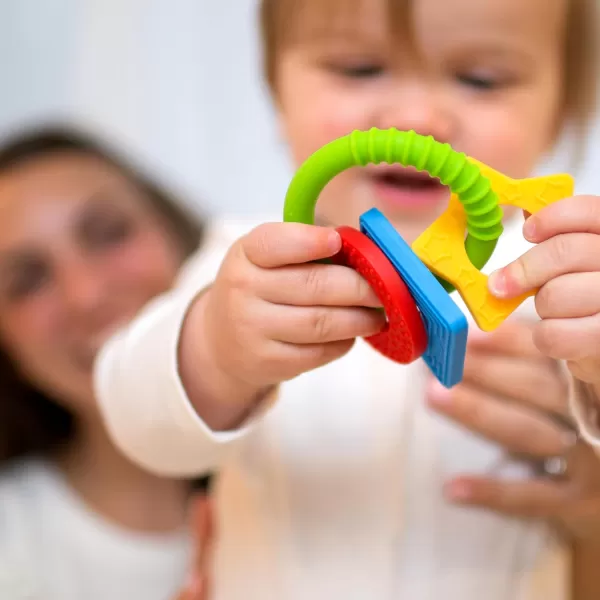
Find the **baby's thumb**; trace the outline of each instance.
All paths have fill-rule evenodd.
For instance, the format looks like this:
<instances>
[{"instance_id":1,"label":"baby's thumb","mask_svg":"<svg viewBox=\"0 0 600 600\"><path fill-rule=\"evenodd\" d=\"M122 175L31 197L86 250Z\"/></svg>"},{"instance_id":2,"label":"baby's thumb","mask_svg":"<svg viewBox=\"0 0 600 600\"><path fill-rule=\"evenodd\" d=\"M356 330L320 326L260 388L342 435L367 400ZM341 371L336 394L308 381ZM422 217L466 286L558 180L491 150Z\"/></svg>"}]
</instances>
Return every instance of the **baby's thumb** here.
<instances>
[{"instance_id":1,"label":"baby's thumb","mask_svg":"<svg viewBox=\"0 0 600 600\"><path fill-rule=\"evenodd\" d=\"M256 228L243 239L242 246L247 259L256 266L266 269L295 264L300 264L317 261L331 257L341 249L341 239L339 234L333 229L297 223L267 223Z\"/></svg>"}]
</instances>

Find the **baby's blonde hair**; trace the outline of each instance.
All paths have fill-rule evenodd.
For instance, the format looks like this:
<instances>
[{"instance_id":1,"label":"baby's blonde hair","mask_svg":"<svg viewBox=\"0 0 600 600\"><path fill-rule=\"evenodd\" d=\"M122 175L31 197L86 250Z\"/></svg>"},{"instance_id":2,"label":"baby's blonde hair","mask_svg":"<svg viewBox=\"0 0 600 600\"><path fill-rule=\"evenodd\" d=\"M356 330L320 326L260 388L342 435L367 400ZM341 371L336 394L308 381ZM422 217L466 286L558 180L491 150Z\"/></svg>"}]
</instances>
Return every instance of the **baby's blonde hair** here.
<instances>
[{"instance_id":1,"label":"baby's blonde hair","mask_svg":"<svg viewBox=\"0 0 600 600\"><path fill-rule=\"evenodd\" d=\"M574 127L579 137L583 138L596 108L596 99L599 68L596 39L599 32L596 0L569 0L564 57L565 76L559 130L568 123ZM362 0L262 0L260 14L263 49L264 71L271 93L276 97L277 87L276 75L278 55L281 49L293 41L298 32L298 22L309 7L312 23L322 23L325 27L334 15L347 13L349 3ZM410 10L411 0L386 0L392 29L396 37L410 35ZM344 4L345 11L338 10L340 4Z\"/></svg>"}]
</instances>

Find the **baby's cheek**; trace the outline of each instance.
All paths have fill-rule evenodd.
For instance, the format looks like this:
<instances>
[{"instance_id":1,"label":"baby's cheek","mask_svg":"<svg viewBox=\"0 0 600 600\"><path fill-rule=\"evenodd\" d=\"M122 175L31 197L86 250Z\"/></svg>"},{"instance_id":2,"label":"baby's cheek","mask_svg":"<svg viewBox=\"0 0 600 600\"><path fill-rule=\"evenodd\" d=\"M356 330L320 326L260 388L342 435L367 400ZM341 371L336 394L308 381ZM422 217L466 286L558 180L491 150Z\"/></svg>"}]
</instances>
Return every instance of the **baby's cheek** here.
<instances>
[{"instance_id":1,"label":"baby's cheek","mask_svg":"<svg viewBox=\"0 0 600 600\"><path fill-rule=\"evenodd\" d=\"M531 129L522 120L511 115L510 111L499 110L481 114L479 119L474 114L467 124L468 130L463 132L460 150L508 176L515 179L530 177L544 150L544 143L539 133Z\"/></svg>"},{"instance_id":2,"label":"baby's cheek","mask_svg":"<svg viewBox=\"0 0 600 600\"><path fill-rule=\"evenodd\" d=\"M351 119L345 118L342 116L335 116L335 111L329 110L324 110L323 114L317 114L311 119L303 122L296 128L291 137L290 142L295 151L294 153L296 160L298 166L307 159L315 152L328 143L346 135L355 129L361 128Z\"/></svg>"},{"instance_id":3,"label":"baby's cheek","mask_svg":"<svg viewBox=\"0 0 600 600\"><path fill-rule=\"evenodd\" d=\"M353 102L351 98L346 99L340 98L335 101L323 113L319 129L324 142L333 140L348 134L354 130L367 130L378 124L373 119L369 118L369 112L363 103Z\"/></svg>"},{"instance_id":4,"label":"baby's cheek","mask_svg":"<svg viewBox=\"0 0 600 600\"><path fill-rule=\"evenodd\" d=\"M295 134L291 139L292 144L299 139L307 141L307 154L305 158L326 144L350 133L355 130L367 130L379 124L373 115L372 100L359 93L351 93L336 88L334 89L321 89L311 97L310 102L303 110Z\"/></svg>"}]
</instances>

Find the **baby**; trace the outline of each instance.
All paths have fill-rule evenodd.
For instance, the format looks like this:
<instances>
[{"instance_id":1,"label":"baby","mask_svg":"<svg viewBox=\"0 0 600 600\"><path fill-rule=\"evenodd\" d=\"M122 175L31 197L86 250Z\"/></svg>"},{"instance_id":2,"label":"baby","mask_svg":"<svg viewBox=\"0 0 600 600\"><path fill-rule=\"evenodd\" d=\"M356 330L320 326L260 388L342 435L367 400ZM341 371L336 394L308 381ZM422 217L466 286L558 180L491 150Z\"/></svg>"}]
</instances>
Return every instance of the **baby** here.
<instances>
[{"instance_id":1,"label":"baby","mask_svg":"<svg viewBox=\"0 0 600 600\"><path fill-rule=\"evenodd\" d=\"M567 400L568 381L555 358L567 359L574 375L595 382L594 355L600 348L600 333L587 323L595 323L594 293L578 294L596 282L592 199L578 198L561 203L528 220L528 239L542 243L528 254L519 215L507 213L506 231L489 266L499 269L521 254L524 258L490 279L497 294L511 294L547 282L536 297L542 323L522 312L491 336L472 330L463 383L450 390L436 386L421 362L402 367L379 355L361 339L384 325L377 298L354 270L318 261L338 252L341 238L331 226L357 225L359 216L374 205L383 211L409 243L447 207L448 190L414 170L390 165L346 170L325 187L317 207L319 226L274 222L257 226L216 222L210 241L188 266L176 290L158 300L108 343L97 362L97 396L112 435L126 455L153 472L186 475L219 470L215 501L218 525L214 584L217 599L394 598L461 600L566 600L571 598L570 551L598 528L600 465L589 445L574 441ZM596 74L590 48L595 37L594 0L388 0L262 0L262 20L266 73L282 130L297 165L328 141L358 129L394 127L431 135L515 178L528 177L567 123L587 126ZM569 468L559 477L549 477L548 464L568 458ZM559 267L542 270L544 256ZM584 270L592 275L555 275ZM557 526L574 537L557 536ZM582 329L580 337L560 335Z\"/></svg>"}]
</instances>

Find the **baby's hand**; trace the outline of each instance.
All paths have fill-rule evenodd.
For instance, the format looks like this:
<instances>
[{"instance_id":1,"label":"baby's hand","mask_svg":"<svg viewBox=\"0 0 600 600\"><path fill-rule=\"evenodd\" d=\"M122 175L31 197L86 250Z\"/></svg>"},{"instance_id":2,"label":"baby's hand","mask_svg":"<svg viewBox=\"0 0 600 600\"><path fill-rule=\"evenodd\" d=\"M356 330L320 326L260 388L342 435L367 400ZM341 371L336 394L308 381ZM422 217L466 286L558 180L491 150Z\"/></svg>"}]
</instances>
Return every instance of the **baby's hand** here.
<instances>
[{"instance_id":1,"label":"baby's hand","mask_svg":"<svg viewBox=\"0 0 600 600\"><path fill-rule=\"evenodd\" d=\"M332 229L293 223L273 223L260 226L236 243L230 250L212 287L192 305L182 333L180 368L185 387L202 417L207 417L206 396L214 399L213 405L236 404L247 409L269 387L326 364L344 355L351 347L355 338L376 333L385 325L383 313L372 309L381 305L366 282L354 271L347 267L314 262L333 256L342 247L339 235ZM212 419L220 429L233 418L230 412L229 417L219 416Z\"/></svg>"},{"instance_id":2,"label":"baby's hand","mask_svg":"<svg viewBox=\"0 0 600 600\"><path fill-rule=\"evenodd\" d=\"M533 334L536 345L543 354L552 358L565 360L573 375L580 380L597 386L600 382L600 198L593 196L577 196L556 203L529 217L524 226L524 237L537 245L511 264L492 274L489 280L490 291L499 298L510 298L540 287L535 297L536 309L542 320L535 326Z\"/></svg>"}]
</instances>

